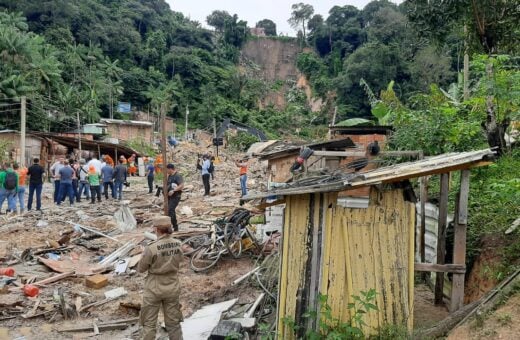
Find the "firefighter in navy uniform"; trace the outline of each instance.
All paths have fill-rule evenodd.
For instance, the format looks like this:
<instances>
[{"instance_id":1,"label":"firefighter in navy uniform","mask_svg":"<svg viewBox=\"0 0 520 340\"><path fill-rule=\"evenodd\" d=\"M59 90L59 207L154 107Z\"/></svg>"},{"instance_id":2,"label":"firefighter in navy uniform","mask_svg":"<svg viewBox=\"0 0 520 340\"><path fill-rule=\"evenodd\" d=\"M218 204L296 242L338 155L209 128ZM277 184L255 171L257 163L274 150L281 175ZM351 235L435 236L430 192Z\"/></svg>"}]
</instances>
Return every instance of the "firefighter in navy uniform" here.
<instances>
[{"instance_id":1,"label":"firefighter in navy uniform","mask_svg":"<svg viewBox=\"0 0 520 340\"><path fill-rule=\"evenodd\" d=\"M138 271L142 273L148 272L145 282L142 307L140 317L140 324L143 328L142 333L142 338L146 340L155 340L158 314L162 306L166 328L170 340L182 340L182 334L180 323L182 320L182 316L179 299L180 293L180 286L178 276L180 262L182 261L183 255L181 248L181 242L171 236L172 230L170 217L166 216L161 216L153 220L153 224L158 239L145 247L143 255L138 265Z\"/></svg>"}]
</instances>

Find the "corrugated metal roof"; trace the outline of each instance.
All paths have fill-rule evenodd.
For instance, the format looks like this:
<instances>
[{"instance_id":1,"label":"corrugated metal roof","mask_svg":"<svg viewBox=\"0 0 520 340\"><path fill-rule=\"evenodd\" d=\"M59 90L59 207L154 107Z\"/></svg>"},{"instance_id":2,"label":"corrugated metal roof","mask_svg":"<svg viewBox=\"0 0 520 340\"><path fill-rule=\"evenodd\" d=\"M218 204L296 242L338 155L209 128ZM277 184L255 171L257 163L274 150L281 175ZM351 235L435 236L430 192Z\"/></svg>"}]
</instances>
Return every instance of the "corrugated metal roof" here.
<instances>
[{"instance_id":1,"label":"corrugated metal roof","mask_svg":"<svg viewBox=\"0 0 520 340\"><path fill-rule=\"evenodd\" d=\"M293 195L311 193L340 191L385 183L397 182L408 179L472 168L473 167L487 165L489 161L493 160L495 153L492 149L484 149L484 150L456 153L448 153L411 162L402 163L373 170L363 173L336 173L332 175L326 175L307 178L288 184L287 187L275 189L264 193L251 193L242 198L244 201L271 196Z\"/></svg>"},{"instance_id":2,"label":"corrugated metal roof","mask_svg":"<svg viewBox=\"0 0 520 340\"><path fill-rule=\"evenodd\" d=\"M274 159L294 154L298 154L300 149L304 146L308 147L314 150L320 150L324 149L328 151L343 151L348 148L355 148L356 144L349 138L347 137L342 139L330 140L323 142L316 143L304 145L289 145L285 146L281 149L276 149L273 151L264 152L257 155L260 159Z\"/></svg>"},{"instance_id":3,"label":"corrugated metal roof","mask_svg":"<svg viewBox=\"0 0 520 340\"><path fill-rule=\"evenodd\" d=\"M100 122L103 123L112 124L131 125L138 125L149 126L153 126L153 123L145 121L124 120L108 119L101 119Z\"/></svg>"}]
</instances>

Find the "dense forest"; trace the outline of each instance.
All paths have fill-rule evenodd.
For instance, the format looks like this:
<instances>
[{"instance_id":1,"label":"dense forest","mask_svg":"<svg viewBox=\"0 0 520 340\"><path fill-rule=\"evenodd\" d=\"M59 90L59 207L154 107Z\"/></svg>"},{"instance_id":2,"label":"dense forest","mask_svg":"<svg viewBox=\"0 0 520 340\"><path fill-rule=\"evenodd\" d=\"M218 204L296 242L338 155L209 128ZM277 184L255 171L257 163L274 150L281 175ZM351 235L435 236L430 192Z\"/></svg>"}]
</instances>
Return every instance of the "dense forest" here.
<instances>
[{"instance_id":1,"label":"dense forest","mask_svg":"<svg viewBox=\"0 0 520 340\"><path fill-rule=\"evenodd\" d=\"M503 135L510 120L518 115L519 59L514 56L519 49L518 6L508 1L479 1L434 1L408 0L398 6L387 0L372 1L362 9L351 6L333 6L326 18L314 13L312 6L301 3L294 4L289 22L295 29L301 52L297 60L298 68L311 84L313 95L324 101L320 112L312 112L304 92L291 82L284 109L257 106L260 99L278 86L256 78L240 58L240 49L250 36L247 22L225 11L215 11L206 18L211 31L173 10L162 0L19 0L0 0L0 97L5 102L0 123L5 127L17 126L10 117L16 114L16 107L7 104L25 94L29 99L29 115L39 119L29 119L30 129L59 130L75 126L78 113L82 123L95 122L101 117L123 117L113 109L118 101L131 102L134 108L157 113L161 103L168 102L167 114L181 120L189 108L191 127L207 127L213 120L228 117L262 128L275 137L291 132L284 128L296 120L304 127L302 137L315 137L337 112L337 122L353 118L364 118L374 122L407 127L421 125L426 129L439 128L433 135L436 142L424 141L421 129L398 129L395 147L410 148L412 143L430 153L468 148L476 140L486 142L480 126L490 109L486 99L492 84L495 101L491 111L496 127L488 126L487 130L497 129L499 137L487 135L491 145L504 144ZM267 18L255 24L275 39L292 40L287 37L276 37L276 24ZM471 56L469 78L463 83L462 74L465 54ZM341 123L352 124L367 121L356 119ZM488 64L494 64L493 72L485 71Z\"/></svg>"}]
</instances>

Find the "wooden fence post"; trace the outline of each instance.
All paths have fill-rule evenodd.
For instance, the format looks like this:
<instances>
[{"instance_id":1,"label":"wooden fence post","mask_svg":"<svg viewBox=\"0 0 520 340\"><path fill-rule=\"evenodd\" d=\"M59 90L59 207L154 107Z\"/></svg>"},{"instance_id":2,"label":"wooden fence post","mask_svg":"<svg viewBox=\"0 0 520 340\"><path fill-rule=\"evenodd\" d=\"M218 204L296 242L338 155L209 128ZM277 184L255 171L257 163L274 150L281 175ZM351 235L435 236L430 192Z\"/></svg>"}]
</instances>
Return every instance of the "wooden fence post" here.
<instances>
[{"instance_id":1,"label":"wooden fence post","mask_svg":"<svg viewBox=\"0 0 520 340\"><path fill-rule=\"evenodd\" d=\"M446 233L448 209L449 180L449 173L441 173L440 188L439 211L438 224L437 247L437 264L445 264ZM435 292L435 305L444 303L443 302L444 274L445 273L436 273Z\"/></svg>"},{"instance_id":2,"label":"wooden fence post","mask_svg":"<svg viewBox=\"0 0 520 340\"><path fill-rule=\"evenodd\" d=\"M457 213L455 217L453 260L453 264L458 264L465 265L466 253L466 235L467 227L468 205L470 174L470 170L462 170L461 173L460 186L457 204ZM449 307L451 313L459 309L463 306L464 294L464 288L465 274L458 273L453 275L450 309Z\"/></svg>"}]
</instances>

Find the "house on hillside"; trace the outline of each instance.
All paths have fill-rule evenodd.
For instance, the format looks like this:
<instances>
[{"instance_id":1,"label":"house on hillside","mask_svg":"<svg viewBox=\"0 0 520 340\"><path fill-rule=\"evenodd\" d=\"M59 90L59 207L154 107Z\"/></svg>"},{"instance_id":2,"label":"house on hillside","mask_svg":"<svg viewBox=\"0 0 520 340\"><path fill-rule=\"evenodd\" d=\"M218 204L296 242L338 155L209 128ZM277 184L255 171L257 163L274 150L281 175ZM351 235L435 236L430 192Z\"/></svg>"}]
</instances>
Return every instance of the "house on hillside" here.
<instances>
[{"instance_id":1,"label":"house on hillside","mask_svg":"<svg viewBox=\"0 0 520 340\"><path fill-rule=\"evenodd\" d=\"M20 139L20 132L13 130L0 130L0 140L2 143L7 143L7 147L6 154L2 155L0 158L21 163L28 166L28 165L32 164L32 159L37 158L41 159L42 166L45 166L50 145L44 138L28 133L26 134L25 143L25 158L21 160Z\"/></svg>"},{"instance_id":2,"label":"house on hillside","mask_svg":"<svg viewBox=\"0 0 520 340\"><path fill-rule=\"evenodd\" d=\"M133 120L138 121L149 122L153 124L153 132L161 132L161 121L159 116L145 112L141 111L137 111L133 113ZM162 121L165 125L167 135L171 136L175 136L176 127L174 119L170 117L165 117Z\"/></svg>"},{"instance_id":3,"label":"house on hillside","mask_svg":"<svg viewBox=\"0 0 520 340\"><path fill-rule=\"evenodd\" d=\"M153 143L153 124L149 122L143 121L115 120L117 119L101 119L100 123L106 125L106 130L108 138L124 141L129 141L137 139L140 139L146 142Z\"/></svg>"}]
</instances>

